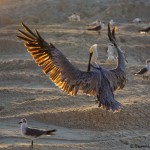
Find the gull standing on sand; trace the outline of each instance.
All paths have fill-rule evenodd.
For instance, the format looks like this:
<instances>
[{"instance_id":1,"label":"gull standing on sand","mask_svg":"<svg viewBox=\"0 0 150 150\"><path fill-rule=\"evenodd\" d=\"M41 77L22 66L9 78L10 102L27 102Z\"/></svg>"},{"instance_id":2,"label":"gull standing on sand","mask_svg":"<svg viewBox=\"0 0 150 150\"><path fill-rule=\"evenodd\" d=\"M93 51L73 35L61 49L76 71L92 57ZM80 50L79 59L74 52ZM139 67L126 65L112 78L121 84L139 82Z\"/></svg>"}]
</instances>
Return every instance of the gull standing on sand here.
<instances>
[{"instance_id":1,"label":"gull standing on sand","mask_svg":"<svg viewBox=\"0 0 150 150\"><path fill-rule=\"evenodd\" d=\"M48 136L52 135L56 135L53 133L56 132L56 129L51 130L47 130L34 128L28 127L27 122L28 121L24 118L20 120L19 124L21 125L20 130L21 128L21 133L26 137L32 140L31 144L31 148L33 148L33 140L37 138L42 136L43 135L50 135Z\"/></svg>"},{"instance_id":2,"label":"gull standing on sand","mask_svg":"<svg viewBox=\"0 0 150 150\"><path fill-rule=\"evenodd\" d=\"M68 59L64 56L62 52L58 49L51 43L47 43L36 30L36 33L33 33L26 25L22 23L25 31L19 30L21 35L17 35L18 38L24 41L24 44L27 48L27 50L31 55L35 61L42 69L44 73L49 75L50 80L69 95L76 96L79 90L88 95L94 95L99 103L98 107L114 112L119 111L122 105L119 102L115 100L113 92L118 89L123 89L125 85L126 81L125 61L125 57L123 51L119 48L115 38L115 26L111 31L109 23L108 26L108 34L109 40L113 43L118 55L116 68L109 70L97 65L97 52L97 48L96 50L97 45L93 46L89 49L89 53L88 70L86 71L82 71L77 68L70 63Z\"/></svg>"},{"instance_id":3,"label":"gull standing on sand","mask_svg":"<svg viewBox=\"0 0 150 150\"><path fill-rule=\"evenodd\" d=\"M143 75L143 79L145 79L146 78L147 80L150 74L150 59L147 59L146 62L146 66L136 73L135 75Z\"/></svg>"},{"instance_id":4,"label":"gull standing on sand","mask_svg":"<svg viewBox=\"0 0 150 150\"><path fill-rule=\"evenodd\" d=\"M110 44L109 42L107 51L108 57L106 61L107 62L111 63L116 61L115 50L115 48L113 44L111 42Z\"/></svg>"},{"instance_id":5,"label":"gull standing on sand","mask_svg":"<svg viewBox=\"0 0 150 150\"><path fill-rule=\"evenodd\" d=\"M101 23L95 26L88 27L87 30L92 31L97 31L99 35L100 33L100 31L104 29L105 24L103 22L99 22Z\"/></svg>"}]
</instances>

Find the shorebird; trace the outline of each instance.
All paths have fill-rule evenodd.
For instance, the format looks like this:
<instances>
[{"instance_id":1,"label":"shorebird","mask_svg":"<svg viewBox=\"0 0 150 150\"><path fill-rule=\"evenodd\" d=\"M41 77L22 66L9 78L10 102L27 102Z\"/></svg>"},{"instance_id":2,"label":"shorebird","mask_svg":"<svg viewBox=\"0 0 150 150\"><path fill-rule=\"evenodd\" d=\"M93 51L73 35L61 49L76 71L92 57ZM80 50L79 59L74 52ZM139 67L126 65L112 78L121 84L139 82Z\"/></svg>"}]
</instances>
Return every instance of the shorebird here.
<instances>
[{"instance_id":1,"label":"shorebird","mask_svg":"<svg viewBox=\"0 0 150 150\"><path fill-rule=\"evenodd\" d=\"M111 62L116 62L115 49L114 45L111 43L110 44L109 42L107 51L108 57L106 61L106 62L113 63Z\"/></svg>"},{"instance_id":2,"label":"shorebird","mask_svg":"<svg viewBox=\"0 0 150 150\"><path fill-rule=\"evenodd\" d=\"M143 34L150 32L150 27L147 27L147 28L139 30L140 33Z\"/></svg>"},{"instance_id":3,"label":"shorebird","mask_svg":"<svg viewBox=\"0 0 150 150\"><path fill-rule=\"evenodd\" d=\"M78 15L75 13L72 14L72 15L68 17L69 21L76 21L76 22L80 21L80 15Z\"/></svg>"},{"instance_id":4,"label":"shorebird","mask_svg":"<svg viewBox=\"0 0 150 150\"><path fill-rule=\"evenodd\" d=\"M104 27L105 25L102 21L99 25L88 27L87 30L92 31L97 31L99 35L100 33L100 32Z\"/></svg>"},{"instance_id":5,"label":"shorebird","mask_svg":"<svg viewBox=\"0 0 150 150\"><path fill-rule=\"evenodd\" d=\"M89 52L88 71L82 71L77 68L71 64L69 60L64 56L62 52L55 47L52 43L47 43L36 30L36 33L33 33L26 25L22 23L23 27L24 27L25 31L19 30L21 35L17 35L18 38L24 41L24 44L27 48L27 50L31 55L35 61L42 69L44 73L49 75L50 80L55 83L55 84L69 95L76 96L79 90L88 95L94 95L99 103L98 107L114 112L120 110L121 106L122 106L119 102L115 100L113 92L118 89L123 89L125 85L126 81L125 60L124 54L120 48L119 48L117 43L115 39L115 26L111 32L109 23L108 26L108 34L109 40L113 43L118 55L116 68L111 70L103 68L97 64L95 55L98 55L96 51L95 46L90 48Z\"/></svg>"},{"instance_id":6,"label":"shorebird","mask_svg":"<svg viewBox=\"0 0 150 150\"><path fill-rule=\"evenodd\" d=\"M139 18L136 18L131 22L136 23L141 23L143 21Z\"/></svg>"},{"instance_id":7,"label":"shorebird","mask_svg":"<svg viewBox=\"0 0 150 150\"><path fill-rule=\"evenodd\" d=\"M143 79L145 79L146 78L147 80L150 74L150 59L147 59L146 62L146 66L136 73L134 74L137 75L143 75Z\"/></svg>"},{"instance_id":8,"label":"shorebird","mask_svg":"<svg viewBox=\"0 0 150 150\"><path fill-rule=\"evenodd\" d=\"M115 23L113 19L112 18L109 22L109 24L113 26Z\"/></svg>"},{"instance_id":9,"label":"shorebird","mask_svg":"<svg viewBox=\"0 0 150 150\"><path fill-rule=\"evenodd\" d=\"M52 135L56 135L53 133L56 132L56 129L51 130L47 130L34 128L28 127L27 122L28 121L24 118L22 119L21 119L19 123L21 126L20 130L21 129L22 136L23 135L28 138L32 140L31 143L31 148L33 148L33 140L37 138L42 136L43 135L50 135L48 136Z\"/></svg>"}]
</instances>

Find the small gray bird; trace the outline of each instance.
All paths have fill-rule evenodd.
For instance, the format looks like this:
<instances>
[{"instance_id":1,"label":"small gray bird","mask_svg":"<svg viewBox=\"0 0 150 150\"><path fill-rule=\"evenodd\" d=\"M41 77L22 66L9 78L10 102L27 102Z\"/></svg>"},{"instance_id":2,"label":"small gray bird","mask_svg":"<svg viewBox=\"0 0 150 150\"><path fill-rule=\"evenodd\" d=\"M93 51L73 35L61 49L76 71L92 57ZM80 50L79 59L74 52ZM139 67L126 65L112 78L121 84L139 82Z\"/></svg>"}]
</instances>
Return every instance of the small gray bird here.
<instances>
[{"instance_id":1,"label":"small gray bird","mask_svg":"<svg viewBox=\"0 0 150 150\"><path fill-rule=\"evenodd\" d=\"M147 80L150 74L150 59L147 59L146 62L146 66L136 73L134 74L137 75L143 75L143 79L147 78Z\"/></svg>"},{"instance_id":2,"label":"small gray bird","mask_svg":"<svg viewBox=\"0 0 150 150\"><path fill-rule=\"evenodd\" d=\"M21 128L21 133L26 137L32 140L31 144L31 148L33 148L33 141L34 139L39 137L43 135L55 135L54 132L56 132L56 129L51 130L47 130L34 128L28 127L27 122L28 121L24 118L20 120L19 124L21 124L20 130Z\"/></svg>"},{"instance_id":3,"label":"small gray bird","mask_svg":"<svg viewBox=\"0 0 150 150\"><path fill-rule=\"evenodd\" d=\"M100 31L104 29L105 24L104 23L100 23L99 25L89 27L88 29L87 27L87 30L92 31L97 31L99 35L100 33Z\"/></svg>"},{"instance_id":4,"label":"small gray bird","mask_svg":"<svg viewBox=\"0 0 150 150\"><path fill-rule=\"evenodd\" d=\"M142 34L144 34L150 32L150 27L145 28L138 31Z\"/></svg>"}]
</instances>

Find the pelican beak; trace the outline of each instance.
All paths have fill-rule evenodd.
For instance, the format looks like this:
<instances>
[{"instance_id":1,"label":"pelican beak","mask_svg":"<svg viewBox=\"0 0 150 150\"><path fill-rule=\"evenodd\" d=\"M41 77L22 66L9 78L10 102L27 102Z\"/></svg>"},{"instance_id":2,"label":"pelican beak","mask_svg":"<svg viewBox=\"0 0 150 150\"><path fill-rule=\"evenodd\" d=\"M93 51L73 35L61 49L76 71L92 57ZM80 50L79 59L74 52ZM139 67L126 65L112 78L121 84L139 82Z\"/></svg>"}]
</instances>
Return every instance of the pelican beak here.
<instances>
[{"instance_id":1,"label":"pelican beak","mask_svg":"<svg viewBox=\"0 0 150 150\"><path fill-rule=\"evenodd\" d=\"M116 32L117 28L118 27L114 26L114 32Z\"/></svg>"},{"instance_id":2,"label":"pelican beak","mask_svg":"<svg viewBox=\"0 0 150 150\"><path fill-rule=\"evenodd\" d=\"M93 53L90 48L90 52L89 55L90 53L89 57L88 68L87 72L88 71L90 71L90 64Z\"/></svg>"},{"instance_id":3,"label":"pelican beak","mask_svg":"<svg viewBox=\"0 0 150 150\"><path fill-rule=\"evenodd\" d=\"M112 35L115 40L116 40L115 33L116 33L117 27L115 25L112 31Z\"/></svg>"}]
</instances>

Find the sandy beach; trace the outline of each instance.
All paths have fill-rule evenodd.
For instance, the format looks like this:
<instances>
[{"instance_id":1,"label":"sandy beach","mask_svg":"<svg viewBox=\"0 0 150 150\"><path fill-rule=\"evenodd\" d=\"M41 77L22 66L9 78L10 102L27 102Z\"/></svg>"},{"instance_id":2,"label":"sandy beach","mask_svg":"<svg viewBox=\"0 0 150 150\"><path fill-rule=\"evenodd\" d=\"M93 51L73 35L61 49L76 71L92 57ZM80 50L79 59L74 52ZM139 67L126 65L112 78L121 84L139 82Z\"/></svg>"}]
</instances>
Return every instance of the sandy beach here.
<instances>
[{"instance_id":1,"label":"sandy beach","mask_svg":"<svg viewBox=\"0 0 150 150\"><path fill-rule=\"evenodd\" d=\"M27 118L29 126L46 129L57 129L56 136L44 136L34 141L34 149L37 150L125 150L146 150L150 149L150 80L143 80L142 76L135 76L134 73L145 66L145 60L150 58L150 34L139 34L137 30L150 26L149 22L150 12L150 1L131 0L133 1L121 0L116 1L104 0L82 1L80 0L31 0L0 0L0 92L0 150L30 150L31 140L24 138L21 134L18 122L23 118ZM22 29L21 23L22 21L32 29L37 29L41 35L46 41L54 44L71 62L74 65L81 70L87 70L88 58L88 51L91 45L98 43L98 61L100 65L106 68L113 68L117 65L106 63L107 55L105 51L109 42L107 35L107 23L110 19L114 19L117 27L116 37L119 45L125 52L128 62L126 65L127 79L127 83L124 89L115 92L115 97L123 106L122 110L116 113L112 113L98 108L98 105L93 102L96 98L80 93L75 97L69 96L53 84L49 79L35 63L32 58L28 53L22 42L16 38L18 31L17 29ZM102 19L106 24L100 35L95 32L87 31L85 25L97 19ZM75 11L81 15L81 22L69 22L67 17ZM132 19L139 17L144 21L139 24L132 23Z\"/></svg>"}]
</instances>

